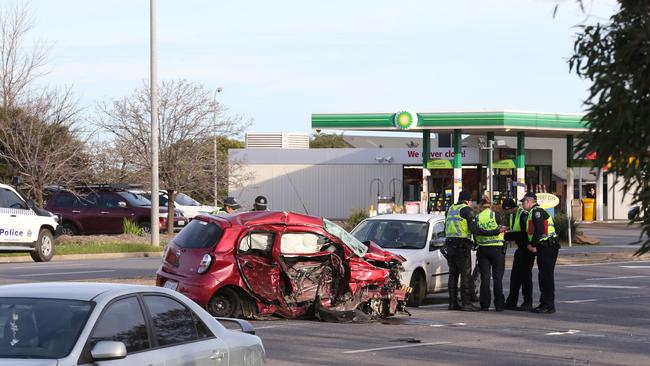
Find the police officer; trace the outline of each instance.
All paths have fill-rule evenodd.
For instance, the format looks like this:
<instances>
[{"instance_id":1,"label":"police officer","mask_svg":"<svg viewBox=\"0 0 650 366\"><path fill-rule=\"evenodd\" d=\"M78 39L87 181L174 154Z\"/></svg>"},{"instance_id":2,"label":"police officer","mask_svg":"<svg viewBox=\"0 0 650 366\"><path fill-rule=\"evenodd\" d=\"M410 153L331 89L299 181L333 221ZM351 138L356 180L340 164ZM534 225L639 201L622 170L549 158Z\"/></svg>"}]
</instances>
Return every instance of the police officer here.
<instances>
[{"instance_id":1,"label":"police officer","mask_svg":"<svg viewBox=\"0 0 650 366\"><path fill-rule=\"evenodd\" d=\"M266 197L261 195L255 198L254 202L253 211L263 211L267 210L268 201Z\"/></svg>"},{"instance_id":2,"label":"police officer","mask_svg":"<svg viewBox=\"0 0 650 366\"><path fill-rule=\"evenodd\" d=\"M509 198L503 202L502 207L505 213L509 214L509 230L505 236L506 241L514 241L517 246L514 256L510 279L510 289L509 294L505 303L505 309L512 310L528 311L532 310L532 296L533 292L532 277L532 270L535 260L535 254L529 251L527 247L527 226L526 228L528 214L526 210L516 204L515 199ZM522 292L523 302L520 307L517 307L519 292L520 287Z\"/></svg>"},{"instance_id":3,"label":"police officer","mask_svg":"<svg viewBox=\"0 0 650 366\"><path fill-rule=\"evenodd\" d=\"M472 288L471 283L471 248L473 243L471 238L472 234L488 236L497 235L501 232L499 229L491 230L484 230L478 227L472 208L470 207L471 199L471 194L464 190L460 192L459 199L457 203L449 207L446 213L446 244L447 260L449 268L449 277L448 286L450 299L449 306L449 310L477 311L481 310L471 303ZM461 300L462 306L458 301L458 284L460 276L461 294Z\"/></svg>"},{"instance_id":4,"label":"police officer","mask_svg":"<svg viewBox=\"0 0 650 366\"><path fill-rule=\"evenodd\" d=\"M234 213L241 207L234 197L228 196L229 197L225 197L223 202L224 204L224 208L222 209L218 209L212 212L213 215L217 215L230 214Z\"/></svg>"},{"instance_id":5,"label":"police officer","mask_svg":"<svg viewBox=\"0 0 650 366\"><path fill-rule=\"evenodd\" d=\"M528 211L527 226L528 248L530 252L537 254L538 278L539 286L541 294L539 306L531 310L536 313L550 314L555 312L554 294L555 290L554 281L554 269L558 254L559 248L559 242L555 232L553 220L548 213L537 204L537 196L533 193L528 191L522 200L524 209Z\"/></svg>"},{"instance_id":6,"label":"police officer","mask_svg":"<svg viewBox=\"0 0 650 366\"><path fill-rule=\"evenodd\" d=\"M490 279L493 279L494 304L496 311L504 311L504 297L502 287L502 281L505 268L505 255L504 234L502 232L496 235L476 235L476 243L478 247L477 254L479 268L481 276L480 297L481 310L488 311L491 302L490 285ZM502 220L501 216L493 210L490 199L486 195L482 202L482 210L477 218L478 227L487 231L492 230L505 229L502 225Z\"/></svg>"}]
</instances>

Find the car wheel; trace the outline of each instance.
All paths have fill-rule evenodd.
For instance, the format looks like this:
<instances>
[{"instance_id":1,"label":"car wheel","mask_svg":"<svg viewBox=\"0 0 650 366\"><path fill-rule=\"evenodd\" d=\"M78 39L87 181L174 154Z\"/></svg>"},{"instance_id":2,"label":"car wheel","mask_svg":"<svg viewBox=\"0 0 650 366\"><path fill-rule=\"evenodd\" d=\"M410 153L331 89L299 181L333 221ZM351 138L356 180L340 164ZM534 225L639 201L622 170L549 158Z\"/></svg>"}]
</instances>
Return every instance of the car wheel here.
<instances>
[{"instance_id":1,"label":"car wheel","mask_svg":"<svg viewBox=\"0 0 650 366\"><path fill-rule=\"evenodd\" d=\"M75 225L69 222L64 222L61 226L61 234L64 235L72 236L80 234L79 233L79 232Z\"/></svg>"},{"instance_id":2,"label":"car wheel","mask_svg":"<svg viewBox=\"0 0 650 366\"><path fill-rule=\"evenodd\" d=\"M35 250L30 253L32 258L36 262L47 262L51 260L54 254L54 239L52 233L47 229L40 229L39 236L35 246Z\"/></svg>"},{"instance_id":3,"label":"car wheel","mask_svg":"<svg viewBox=\"0 0 650 366\"><path fill-rule=\"evenodd\" d=\"M151 226L150 222L148 222L144 221L146 222L141 222L137 225L142 229L143 233L151 233Z\"/></svg>"},{"instance_id":4,"label":"car wheel","mask_svg":"<svg viewBox=\"0 0 650 366\"><path fill-rule=\"evenodd\" d=\"M407 306L413 307L417 307L421 305L426 295L426 280L421 272L415 272L411 279L410 286L412 290L408 297Z\"/></svg>"},{"instance_id":5,"label":"car wheel","mask_svg":"<svg viewBox=\"0 0 650 366\"><path fill-rule=\"evenodd\" d=\"M214 317L239 317L241 314L241 300L236 291L230 288L224 288L215 294L210 301L208 305L208 310Z\"/></svg>"}]
</instances>

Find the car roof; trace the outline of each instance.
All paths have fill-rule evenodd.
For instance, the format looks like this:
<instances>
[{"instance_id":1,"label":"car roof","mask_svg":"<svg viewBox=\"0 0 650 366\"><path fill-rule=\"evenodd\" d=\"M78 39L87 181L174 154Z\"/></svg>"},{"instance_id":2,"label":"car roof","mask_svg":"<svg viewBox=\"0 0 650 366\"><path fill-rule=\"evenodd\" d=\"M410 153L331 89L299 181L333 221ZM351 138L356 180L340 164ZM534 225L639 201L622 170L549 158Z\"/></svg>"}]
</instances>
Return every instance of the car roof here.
<instances>
[{"instance_id":1,"label":"car roof","mask_svg":"<svg viewBox=\"0 0 650 366\"><path fill-rule=\"evenodd\" d=\"M322 218L318 217L300 214L292 212L278 211L249 211L247 212L237 213L230 215L218 216L221 218L229 222L233 225L247 226L256 225L313 225L322 227L324 224Z\"/></svg>"},{"instance_id":2,"label":"car roof","mask_svg":"<svg viewBox=\"0 0 650 366\"><path fill-rule=\"evenodd\" d=\"M113 283L95 283L73 282L42 282L40 283L14 284L0 286L0 297L48 298L89 301L101 294L109 292L139 291L157 289L156 287L148 286Z\"/></svg>"},{"instance_id":3,"label":"car roof","mask_svg":"<svg viewBox=\"0 0 650 366\"><path fill-rule=\"evenodd\" d=\"M367 219L368 220L384 220L407 221L428 222L434 219L444 219L444 214L440 213L441 214L386 214L374 216Z\"/></svg>"}]
</instances>

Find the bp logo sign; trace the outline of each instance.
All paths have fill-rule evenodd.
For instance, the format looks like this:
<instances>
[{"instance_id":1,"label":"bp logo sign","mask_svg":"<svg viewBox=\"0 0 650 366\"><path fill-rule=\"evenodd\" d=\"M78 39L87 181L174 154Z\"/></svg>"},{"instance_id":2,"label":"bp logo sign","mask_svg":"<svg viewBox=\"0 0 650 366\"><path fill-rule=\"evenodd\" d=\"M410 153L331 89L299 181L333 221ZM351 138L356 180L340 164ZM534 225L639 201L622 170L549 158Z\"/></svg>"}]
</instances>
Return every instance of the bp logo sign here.
<instances>
[{"instance_id":1,"label":"bp logo sign","mask_svg":"<svg viewBox=\"0 0 650 366\"><path fill-rule=\"evenodd\" d=\"M417 126L417 114L409 111L401 111L396 113L394 119L394 123L395 127L402 129L409 129Z\"/></svg>"}]
</instances>

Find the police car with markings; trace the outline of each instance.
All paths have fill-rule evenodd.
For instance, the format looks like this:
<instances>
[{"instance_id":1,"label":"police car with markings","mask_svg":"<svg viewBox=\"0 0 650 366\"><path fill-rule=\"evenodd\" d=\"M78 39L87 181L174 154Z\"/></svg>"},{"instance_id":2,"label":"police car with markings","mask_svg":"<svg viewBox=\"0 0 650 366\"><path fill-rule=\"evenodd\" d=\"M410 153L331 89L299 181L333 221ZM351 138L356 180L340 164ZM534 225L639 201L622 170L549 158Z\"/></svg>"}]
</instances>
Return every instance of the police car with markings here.
<instances>
[{"instance_id":1,"label":"police car with markings","mask_svg":"<svg viewBox=\"0 0 650 366\"><path fill-rule=\"evenodd\" d=\"M32 200L27 201L11 186L0 184L0 252L29 252L35 262L47 262L54 256L54 238L57 233L58 226L58 218L47 210L36 207Z\"/></svg>"}]
</instances>

